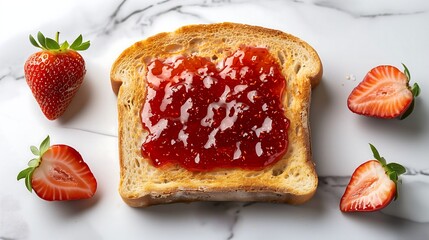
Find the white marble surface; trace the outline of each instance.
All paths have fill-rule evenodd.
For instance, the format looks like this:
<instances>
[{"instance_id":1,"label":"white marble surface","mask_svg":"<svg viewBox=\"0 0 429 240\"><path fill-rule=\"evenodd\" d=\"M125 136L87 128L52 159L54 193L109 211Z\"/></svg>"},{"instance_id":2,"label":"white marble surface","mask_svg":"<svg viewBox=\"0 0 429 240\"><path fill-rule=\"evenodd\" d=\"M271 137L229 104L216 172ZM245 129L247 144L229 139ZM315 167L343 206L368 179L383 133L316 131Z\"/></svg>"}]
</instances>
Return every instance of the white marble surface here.
<instances>
[{"instance_id":1,"label":"white marble surface","mask_svg":"<svg viewBox=\"0 0 429 240\"><path fill-rule=\"evenodd\" d=\"M136 0L95 1L73 0L60 1L42 0L0 1L0 182L0 239L172 239L265 239L294 237L328 239L429 239L429 162L427 157L429 142L429 103L426 94L429 90L428 72L429 64L429 2L424 0L395 1L381 0L348 1L342 0L263 1L241 0L140 1ZM110 66L121 51L136 41L162 31L171 31L185 24L220 22L225 21L239 22L278 29L300 37L312 45L319 53L324 65L324 76L321 84L313 93L311 119L313 153L320 179L318 191L313 199L303 206L256 203L207 203L177 204L140 209L131 208L124 204L117 193L119 174L117 135L116 98L110 89L109 76ZM88 69L84 84L68 110L61 119L52 122L44 119L23 78L23 65L27 57L36 50L28 42L28 34L36 34L39 30L50 36L58 30L64 39L71 39L81 33L92 42L91 48L83 53ZM90 200L74 202L45 202L26 190L22 182L16 182L16 176L31 157L29 146L40 142L49 133L53 142L69 144L79 150L89 164L99 183L95 197ZM391 64L399 67L403 61L410 69L413 81L419 82L422 92L416 103L415 113L403 121L389 121L366 118L352 114L347 108L346 101L348 95L371 67L381 64ZM342 214L337 205L352 172L361 163L371 158L368 142L372 142L387 159L405 165L409 170L400 187L401 197L382 212L359 214Z\"/></svg>"}]
</instances>

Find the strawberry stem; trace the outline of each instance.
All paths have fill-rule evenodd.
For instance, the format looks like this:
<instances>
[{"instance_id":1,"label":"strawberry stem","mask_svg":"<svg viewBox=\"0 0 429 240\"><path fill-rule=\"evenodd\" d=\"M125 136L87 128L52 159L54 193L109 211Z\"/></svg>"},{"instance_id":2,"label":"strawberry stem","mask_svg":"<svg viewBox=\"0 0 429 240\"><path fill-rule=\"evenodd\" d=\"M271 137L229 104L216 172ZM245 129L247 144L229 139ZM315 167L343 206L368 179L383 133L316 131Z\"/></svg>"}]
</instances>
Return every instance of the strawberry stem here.
<instances>
[{"instance_id":1,"label":"strawberry stem","mask_svg":"<svg viewBox=\"0 0 429 240\"><path fill-rule=\"evenodd\" d=\"M388 177L394 182L396 187L396 191L395 200L397 199L398 195L397 183L399 182L399 177L400 175L405 173L406 169L401 165L397 163L390 163L386 164L386 160L382 157L380 155L377 149L370 143L369 144L371 149L373 153L374 158L378 160L384 169Z\"/></svg>"},{"instance_id":2,"label":"strawberry stem","mask_svg":"<svg viewBox=\"0 0 429 240\"><path fill-rule=\"evenodd\" d=\"M27 163L29 167L25 169L18 173L17 178L18 182L21 179L25 179L25 184L27 189L31 192L32 192L32 186L31 182L32 176L35 170L40 164L42 160L42 158L45 152L49 149L50 145L50 139L49 134L42 142L40 145L39 150L37 147L33 146L29 147L31 151L36 157L32 159Z\"/></svg>"},{"instance_id":3,"label":"strawberry stem","mask_svg":"<svg viewBox=\"0 0 429 240\"><path fill-rule=\"evenodd\" d=\"M410 87L409 82L411 78L409 70L405 64L403 62L402 64L404 68L404 73L406 76L408 80L407 81L408 89L412 92L413 96L413 99L411 103L405 112L401 115L399 119L402 120L406 118L413 112L415 103L415 99L420 93L420 88L418 84L416 83L414 83L413 87Z\"/></svg>"}]
</instances>

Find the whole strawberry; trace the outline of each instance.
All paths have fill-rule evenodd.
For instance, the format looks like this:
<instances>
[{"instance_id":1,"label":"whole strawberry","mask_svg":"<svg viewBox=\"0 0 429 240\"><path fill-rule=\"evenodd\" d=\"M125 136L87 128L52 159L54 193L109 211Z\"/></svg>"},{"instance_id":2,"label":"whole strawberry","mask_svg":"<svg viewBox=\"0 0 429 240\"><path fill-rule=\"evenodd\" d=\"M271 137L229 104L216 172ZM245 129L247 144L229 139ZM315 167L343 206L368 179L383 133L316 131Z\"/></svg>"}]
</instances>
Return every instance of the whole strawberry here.
<instances>
[{"instance_id":1,"label":"whole strawberry","mask_svg":"<svg viewBox=\"0 0 429 240\"><path fill-rule=\"evenodd\" d=\"M63 114L72 100L72 99L82 84L86 72L84 58L76 51L82 51L88 49L90 45L89 41L83 42L80 34L71 45L66 41L61 44L59 42L59 32L57 32L55 39L47 38L39 31L37 37L37 42L31 34L29 37L33 46L43 49L31 55L26 61L24 66L25 78L36 100L45 116L50 120L55 120Z\"/></svg>"}]
</instances>

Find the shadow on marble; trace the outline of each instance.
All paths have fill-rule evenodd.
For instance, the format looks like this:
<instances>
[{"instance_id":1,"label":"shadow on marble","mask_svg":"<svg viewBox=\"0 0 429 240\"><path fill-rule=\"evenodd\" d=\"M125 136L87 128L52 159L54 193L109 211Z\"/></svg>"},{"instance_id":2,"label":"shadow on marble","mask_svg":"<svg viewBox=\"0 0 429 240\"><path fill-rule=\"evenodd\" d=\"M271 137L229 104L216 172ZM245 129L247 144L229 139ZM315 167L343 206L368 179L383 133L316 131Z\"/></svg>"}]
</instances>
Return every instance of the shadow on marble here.
<instances>
[{"instance_id":1,"label":"shadow on marble","mask_svg":"<svg viewBox=\"0 0 429 240\"><path fill-rule=\"evenodd\" d=\"M333 103L333 97L331 92L328 88L327 79L323 76L318 86L312 90L311 98L310 115L309 119L310 123L311 139L310 137L312 147L313 155L313 161L316 165L316 171L318 171L318 165L323 163L323 155L319 152L324 150L315 143L321 142L319 140L324 138L325 130L327 121L330 121L331 117L328 115L334 110Z\"/></svg>"},{"instance_id":2,"label":"shadow on marble","mask_svg":"<svg viewBox=\"0 0 429 240\"><path fill-rule=\"evenodd\" d=\"M46 204L48 204L52 208L53 212L66 218L83 214L93 208L99 203L102 198L102 195L98 190L93 197L88 199L79 200L73 201L66 201L46 202Z\"/></svg>"},{"instance_id":3,"label":"shadow on marble","mask_svg":"<svg viewBox=\"0 0 429 240\"><path fill-rule=\"evenodd\" d=\"M326 113L326 109L332 106L332 96L328 89L327 85L326 85L328 81L325 76L323 76L320 82L316 87L312 89L311 102L311 114L310 119L313 115L315 119L321 117L323 117Z\"/></svg>"},{"instance_id":4,"label":"shadow on marble","mask_svg":"<svg viewBox=\"0 0 429 240\"><path fill-rule=\"evenodd\" d=\"M88 107L92 97L92 91L98 90L94 88L94 83L92 82L98 80L96 79L91 79L87 74L83 82L83 83L65 112L62 116L58 119L61 124L66 124L71 121L75 118L78 117L80 112L84 112L84 109Z\"/></svg>"},{"instance_id":5,"label":"shadow on marble","mask_svg":"<svg viewBox=\"0 0 429 240\"><path fill-rule=\"evenodd\" d=\"M419 97L415 99L415 104L413 112L407 118L403 120L395 119L380 119L368 117L359 117L355 120L364 128L366 128L371 131L375 134L384 134L388 133L398 139L406 137L411 138L415 138L424 137L425 133L424 128L426 128L428 117L427 117L429 113L427 111L428 107L424 105L424 103Z\"/></svg>"}]
</instances>

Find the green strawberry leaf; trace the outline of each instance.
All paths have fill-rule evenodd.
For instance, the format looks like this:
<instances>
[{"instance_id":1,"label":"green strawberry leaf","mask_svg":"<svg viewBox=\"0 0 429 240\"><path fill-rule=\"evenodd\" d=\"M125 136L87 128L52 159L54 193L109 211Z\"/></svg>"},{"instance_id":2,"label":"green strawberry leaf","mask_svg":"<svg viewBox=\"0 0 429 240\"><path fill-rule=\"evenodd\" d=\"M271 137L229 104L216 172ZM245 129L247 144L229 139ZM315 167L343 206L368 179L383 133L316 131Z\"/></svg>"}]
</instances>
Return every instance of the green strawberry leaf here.
<instances>
[{"instance_id":1,"label":"green strawberry leaf","mask_svg":"<svg viewBox=\"0 0 429 240\"><path fill-rule=\"evenodd\" d=\"M32 187L31 180L33 173L35 169L34 167L28 167L20 172L17 177L17 180L23 179L24 177L25 181L25 184L27 189L31 192L32 192Z\"/></svg>"},{"instance_id":2,"label":"green strawberry leaf","mask_svg":"<svg viewBox=\"0 0 429 240\"><path fill-rule=\"evenodd\" d=\"M31 192L32 192L32 185L31 181L32 175L34 171L30 171L28 175L26 176L25 181L26 188Z\"/></svg>"},{"instance_id":3,"label":"green strawberry leaf","mask_svg":"<svg viewBox=\"0 0 429 240\"><path fill-rule=\"evenodd\" d=\"M45 36L39 31L37 36L39 43L42 47L43 49L47 49L46 44Z\"/></svg>"},{"instance_id":4,"label":"green strawberry leaf","mask_svg":"<svg viewBox=\"0 0 429 240\"><path fill-rule=\"evenodd\" d=\"M19 173L17 176L17 180L19 180L25 178L26 178L26 177L33 168L31 167L29 167L25 169L20 172Z\"/></svg>"},{"instance_id":5,"label":"green strawberry leaf","mask_svg":"<svg viewBox=\"0 0 429 240\"><path fill-rule=\"evenodd\" d=\"M372 152L375 159L380 161L381 159L380 155L377 149L370 143L370 145L369 143Z\"/></svg>"},{"instance_id":6,"label":"green strawberry leaf","mask_svg":"<svg viewBox=\"0 0 429 240\"><path fill-rule=\"evenodd\" d=\"M386 165L386 161L384 157L380 157L382 158L378 159L380 163L384 166Z\"/></svg>"},{"instance_id":7,"label":"green strawberry leaf","mask_svg":"<svg viewBox=\"0 0 429 240\"><path fill-rule=\"evenodd\" d=\"M396 172L392 171L393 172L389 172L389 174L388 174L390 179L395 182L398 180L398 174Z\"/></svg>"},{"instance_id":8,"label":"green strawberry leaf","mask_svg":"<svg viewBox=\"0 0 429 240\"><path fill-rule=\"evenodd\" d=\"M69 44L66 40L65 42L63 42L60 48L60 51L64 51L68 49L69 48Z\"/></svg>"},{"instance_id":9,"label":"green strawberry leaf","mask_svg":"<svg viewBox=\"0 0 429 240\"><path fill-rule=\"evenodd\" d=\"M405 167L404 167L401 165L397 163L390 163L386 165L390 168L390 169L394 171L399 175L404 174L406 171Z\"/></svg>"},{"instance_id":10,"label":"green strawberry leaf","mask_svg":"<svg viewBox=\"0 0 429 240\"><path fill-rule=\"evenodd\" d=\"M39 158L35 158L31 159L28 163L28 166L31 167L35 168L36 166L37 168L40 163L40 160L42 159Z\"/></svg>"},{"instance_id":11,"label":"green strawberry leaf","mask_svg":"<svg viewBox=\"0 0 429 240\"><path fill-rule=\"evenodd\" d=\"M406 76L409 82L411 79L410 72L409 71L405 64L402 63L402 64L404 68L404 73Z\"/></svg>"},{"instance_id":12,"label":"green strawberry leaf","mask_svg":"<svg viewBox=\"0 0 429 240\"><path fill-rule=\"evenodd\" d=\"M74 49L82 44L83 38L81 34L73 41L73 42L70 47L72 49Z\"/></svg>"},{"instance_id":13,"label":"green strawberry leaf","mask_svg":"<svg viewBox=\"0 0 429 240\"><path fill-rule=\"evenodd\" d=\"M30 41L32 45L38 48L42 48L37 42L31 34L29 36Z\"/></svg>"},{"instance_id":14,"label":"green strawberry leaf","mask_svg":"<svg viewBox=\"0 0 429 240\"><path fill-rule=\"evenodd\" d=\"M49 38L46 38L45 41L46 41L46 45L49 50L59 50L60 48L60 44L59 46L58 42L53 39Z\"/></svg>"},{"instance_id":15,"label":"green strawberry leaf","mask_svg":"<svg viewBox=\"0 0 429 240\"><path fill-rule=\"evenodd\" d=\"M38 42L31 34L29 37L31 44L36 47L55 52L62 51L66 51L70 49L77 51L82 51L87 50L90 46L90 41L83 42L83 38L81 34L75 39L71 45L66 41L60 44L59 37L60 32L56 32L55 38L54 39L45 37L40 31L39 31L37 35L37 38Z\"/></svg>"},{"instance_id":16,"label":"green strawberry leaf","mask_svg":"<svg viewBox=\"0 0 429 240\"><path fill-rule=\"evenodd\" d=\"M411 90L413 94L414 98L415 97L419 96L421 90L420 89L419 85L416 83L415 82Z\"/></svg>"},{"instance_id":17,"label":"green strawberry leaf","mask_svg":"<svg viewBox=\"0 0 429 240\"><path fill-rule=\"evenodd\" d=\"M37 150L37 147L34 146L30 146L30 149L33 154L37 156L40 156L40 152L38 148Z\"/></svg>"},{"instance_id":18,"label":"green strawberry leaf","mask_svg":"<svg viewBox=\"0 0 429 240\"><path fill-rule=\"evenodd\" d=\"M90 41L86 41L88 42L85 42L74 48L71 49L78 51L82 51L87 50L90 46Z\"/></svg>"},{"instance_id":19,"label":"green strawberry leaf","mask_svg":"<svg viewBox=\"0 0 429 240\"><path fill-rule=\"evenodd\" d=\"M50 139L49 134L42 142L40 145L39 150L40 148L40 156L42 157L45 152L47 151L50 146Z\"/></svg>"}]
</instances>

